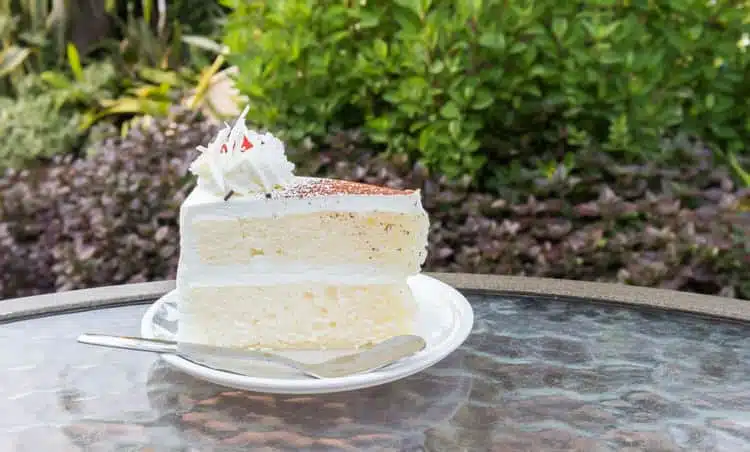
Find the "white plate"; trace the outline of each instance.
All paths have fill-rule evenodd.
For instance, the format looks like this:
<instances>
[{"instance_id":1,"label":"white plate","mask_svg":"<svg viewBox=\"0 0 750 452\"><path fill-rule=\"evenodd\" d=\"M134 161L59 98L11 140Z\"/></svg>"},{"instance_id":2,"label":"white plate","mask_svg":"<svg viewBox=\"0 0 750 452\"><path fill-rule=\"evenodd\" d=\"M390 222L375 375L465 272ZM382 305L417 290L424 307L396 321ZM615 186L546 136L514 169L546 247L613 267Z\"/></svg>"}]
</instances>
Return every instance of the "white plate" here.
<instances>
[{"instance_id":1,"label":"white plate","mask_svg":"<svg viewBox=\"0 0 750 452\"><path fill-rule=\"evenodd\" d=\"M449 285L426 275L416 275L408 281L418 305L417 324L415 333L422 336L427 342L426 348L420 352L382 369L368 373L336 378L320 379L305 376L288 368L257 361L249 361L242 375L236 373L220 371L200 365L171 354L161 355L167 363L192 376L221 385L246 390L282 394L319 394L352 390L384 384L410 376L437 363L459 347L466 339L472 330L474 318L472 308L464 296ZM178 316L177 305L178 292L172 291L162 297L149 307L141 321L141 334L148 338L174 339L177 329ZM295 359L313 362L330 358L332 352L298 352L284 354Z\"/></svg>"}]
</instances>

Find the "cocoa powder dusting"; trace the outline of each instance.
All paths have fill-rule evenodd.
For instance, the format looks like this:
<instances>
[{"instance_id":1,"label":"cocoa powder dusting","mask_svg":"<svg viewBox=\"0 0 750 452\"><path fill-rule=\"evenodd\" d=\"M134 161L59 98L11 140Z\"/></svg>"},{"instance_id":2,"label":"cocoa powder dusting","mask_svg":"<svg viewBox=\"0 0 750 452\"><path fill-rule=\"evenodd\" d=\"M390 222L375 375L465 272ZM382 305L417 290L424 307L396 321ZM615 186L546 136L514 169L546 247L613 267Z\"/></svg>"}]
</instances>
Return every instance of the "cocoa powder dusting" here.
<instances>
[{"instance_id":1,"label":"cocoa powder dusting","mask_svg":"<svg viewBox=\"0 0 750 452\"><path fill-rule=\"evenodd\" d=\"M401 190L388 187L359 183L345 180L331 179L323 179L295 186L284 192L282 196L288 198L303 198L319 196L338 195L342 194L353 195L407 195L413 193L413 190Z\"/></svg>"}]
</instances>

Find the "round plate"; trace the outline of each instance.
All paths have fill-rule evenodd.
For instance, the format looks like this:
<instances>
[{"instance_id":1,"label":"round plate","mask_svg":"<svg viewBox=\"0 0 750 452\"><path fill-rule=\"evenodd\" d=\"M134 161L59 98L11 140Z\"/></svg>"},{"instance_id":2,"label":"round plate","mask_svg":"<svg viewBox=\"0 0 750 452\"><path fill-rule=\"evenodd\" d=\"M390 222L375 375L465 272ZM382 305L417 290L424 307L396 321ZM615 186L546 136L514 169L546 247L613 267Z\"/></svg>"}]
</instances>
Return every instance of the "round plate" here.
<instances>
[{"instance_id":1,"label":"round plate","mask_svg":"<svg viewBox=\"0 0 750 452\"><path fill-rule=\"evenodd\" d=\"M452 287L434 278L422 274L409 278L408 282L418 305L417 321L415 333L426 339L427 346L421 352L373 372L336 378L319 379L308 377L288 368L251 360L243 375L231 372L224 372L206 367L172 354L165 354L161 357L170 365L192 376L221 385L251 391L282 394L319 394L352 390L384 384L410 376L435 364L459 347L466 339L472 330L474 318L472 307L464 296ZM151 305L142 318L141 335L148 338L174 339L177 331L178 315L177 305L178 295L176 291L171 291ZM297 352L282 353L297 360L314 362L329 358L322 352Z\"/></svg>"}]
</instances>

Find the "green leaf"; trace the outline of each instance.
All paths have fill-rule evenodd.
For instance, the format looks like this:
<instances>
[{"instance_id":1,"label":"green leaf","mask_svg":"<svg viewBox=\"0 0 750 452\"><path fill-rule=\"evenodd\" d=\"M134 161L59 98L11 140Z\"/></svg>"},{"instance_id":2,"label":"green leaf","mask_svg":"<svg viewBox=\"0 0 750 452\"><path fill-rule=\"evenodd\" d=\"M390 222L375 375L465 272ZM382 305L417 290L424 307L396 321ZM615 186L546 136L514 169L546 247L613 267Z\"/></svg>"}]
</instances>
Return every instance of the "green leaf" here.
<instances>
[{"instance_id":1,"label":"green leaf","mask_svg":"<svg viewBox=\"0 0 750 452\"><path fill-rule=\"evenodd\" d=\"M473 99L472 108L476 110L483 110L489 108L495 101L494 97L490 91L486 89L479 89L476 93Z\"/></svg>"},{"instance_id":2,"label":"green leaf","mask_svg":"<svg viewBox=\"0 0 750 452\"><path fill-rule=\"evenodd\" d=\"M100 118L108 115L119 114L154 115L164 115L168 110L169 106L169 102L163 101L157 101L149 99L123 97L113 100L102 101L103 110L96 115Z\"/></svg>"},{"instance_id":3,"label":"green leaf","mask_svg":"<svg viewBox=\"0 0 750 452\"><path fill-rule=\"evenodd\" d=\"M394 4L395 3L404 8L415 14L417 17L422 18L424 14L422 8L422 0L394 0Z\"/></svg>"},{"instance_id":4,"label":"green leaf","mask_svg":"<svg viewBox=\"0 0 750 452\"><path fill-rule=\"evenodd\" d=\"M554 69L544 65L540 64L536 64L530 69L529 74L530 77L546 77L551 75L555 73Z\"/></svg>"},{"instance_id":5,"label":"green leaf","mask_svg":"<svg viewBox=\"0 0 750 452\"><path fill-rule=\"evenodd\" d=\"M367 124L369 128L379 131L388 131L391 127L391 122L388 117L381 116L373 119L369 120Z\"/></svg>"},{"instance_id":6,"label":"green leaf","mask_svg":"<svg viewBox=\"0 0 750 452\"><path fill-rule=\"evenodd\" d=\"M0 77L6 76L14 71L21 66L32 53L32 49L11 45L1 52L0 53Z\"/></svg>"},{"instance_id":7,"label":"green leaf","mask_svg":"<svg viewBox=\"0 0 750 452\"><path fill-rule=\"evenodd\" d=\"M425 151L428 147L433 134L433 128L427 127L420 132L418 142L418 147L421 151Z\"/></svg>"},{"instance_id":8,"label":"green leaf","mask_svg":"<svg viewBox=\"0 0 750 452\"><path fill-rule=\"evenodd\" d=\"M398 23L402 33L406 36L412 36L417 35L421 28L421 24L418 17L408 11L404 11L403 9L394 11L394 20Z\"/></svg>"},{"instance_id":9,"label":"green leaf","mask_svg":"<svg viewBox=\"0 0 750 452\"><path fill-rule=\"evenodd\" d=\"M176 86L180 85L180 79L177 73L173 71L162 70L145 67L138 70L138 75L145 80L158 84L163 84L171 86Z\"/></svg>"},{"instance_id":10,"label":"green leaf","mask_svg":"<svg viewBox=\"0 0 750 452\"><path fill-rule=\"evenodd\" d=\"M214 60L212 64L209 68L203 70L197 84L192 102L189 104L190 108L196 108L203 100L211 85L211 80L225 61L224 55L218 55Z\"/></svg>"},{"instance_id":11,"label":"green leaf","mask_svg":"<svg viewBox=\"0 0 750 452\"><path fill-rule=\"evenodd\" d=\"M93 111L86 111L82 117L81 122L79 125L79 130L83 132L87 131L91 127L101 118Z\"/></svg>"},{"instance_id":12,"label":"green leaf","mask_svg":"<svg viewBox=\"0 0 750 452\"><path fill-rule=\"evenodd\" d=\"M708 110L714 109L713 108L715 104L715 97L713 93L710 93L706 96L705 101L705 105Z\"/></svg>"},{"instance_id":13,"label":"green leaf","mask_svg":"<svg viewBox=\"0 0 750 452\"><path fill-rule=\"evenodd\" d=\"M431 65L429 69L429 72L433 74L439 74L445 69L445 65L442 60L435 60Z\"/></svg>"},{"instance_id":14,"label":"green leaf","mask_svg":"<svg viewBox=\"0 0 750 452\"><path fill-rule=\"evenodd\" d=\"M517 41L510 47L509 52L512 54L519 54L524 52L528 47L529 46L525 43L520 41Z\"/></svg>"},{"instance_id":15,"label":"green leaf","mask_svg":"<svg viewBox=\"0 0 750 452\"><path fill-rule=\"evenodd\" d=\"M300 35L295 34L291 41L290 48L287 55L287 62L294 62L298 60L300 55L301 49Z\"/></svg>"},{"instance_id":16,"label":"green leaf","mask_svg":"<svg viewBox=\"0 0 750 452\"><path fill-rule=\"evenodd\" d=\"M449 122L448 126L449 132L454 140L458 140L461 132L461 123L457 120L453 120Z\"/></svg>"},{"instance_id":17,"label":"green leaf","mask_svg":"<svg viewBox=\"0 0 750 452\"><path fill-rule=\"evenodd\" d=\"M153 3L152 0L142 0L141 3L142 3L143 17L145 22L147 23L151 23L153 7Z\"/></svg>"},{"instance_id":18,"label":"green leaf","mask_svg":"<svg viewBox=\"0 0 750 452\"><path fill-rule=\"evenodd\" d=\"M83 81L84 77L83 69L81 63L79 54L76 47L73 43L67 43L67 56L68 62L75 79L80 82Z\"/></svg>"},{"instance_id":19,"label":"green leaf","mask_svg":"<svg viewBox=\"0 0 750 452\"><path fill-rule=\"evenodd\" d=\"M563 39L566 33L568 26L567 19L563 18L554 18L552 26L552 30L555 37L559 39Z\"/></svg>"},{"instance_id":20,"label":"green leaf","mask_svg":"<svg viewBox=\"0 0 750 452\"><path fill-rule=\"evenodd\" d=\"M601 63L607 65L619 64L622 60L622 56L620 53L612 51L608 51L601 54L600 59Z\"/></svg>"},{"instance_id":21,"label":"green leaf","mask_svg":"<svg viewBox=\"0 0 750 452\"><path fill-rule=\"evenodd\" d=\"M126 91L127 95L132 95L137 98L165 98L169 91L169 85L145 85L134 88L132 88Z\"/></svg>"},{"instance_id":22,"label":"green leaf","mask_svg":"<svg viewBox=\"0 0 750 452\"><path fill-rule=\"evenodd\" d=\"M374 43L374 47L375 53L379 59L384 60L388 57L388 45L381 39L376 39Z\"/></svg>"},{"instance_id":23,"label":"green leaf","mask_svg":"<svg viewBox=\"0 0 750 452\"><path fill-rule=\"evenodd\" d=\"M350 39L352 34L349 30L343 30L338 32L337 32L330 35L329 40L330 43L338 43L344 40L349 39Z\"/></svg>"},{"instance_id":24,"label":"green leaf","mask_svg":"<svg viewBox=\"0 0 750 452\"><path fill-rule=\"evenodd\" d=\"M473 138L469 140L464 140L461 145L462 149L465 151L469 152L473 152L479 149L480 145L481 145L479 141ZM479 167L473 168L477 170L481 168Z\"/></svg>"},{"instance_id":25,"label":"green leaf","mask_svg":"<svg viewBox=\"0 0 750 452\"><path fill-rule=\"evenodd\" d=\"M730 165L745 186L746 187L750 188L750 173L743 168L733 152L728 152L728 160Z\"/></svg>"},{"instance_id":26,"label":"green leaf","mask_svg":"<svg viewBox=\"0 0 750 452\"><path fill-rule=\"evenodd\" d=\"M180 38L182 42L188 45L218 54L226 54L228 50L226 47L215 41L204 36L194 35L184 35Z\"/></svg>"},{"instance_id":27,"label":"green leaf","mask_svg":"<svg viewBox=\"0 0 750 452\"><path fill-rule=\"evenodd\" d=\"M361 29L366 29L376 27L380 22L380 15L372 11L366 10L361 10L359 14L360 14L359 19L359 25Z\"/></svg>"},{"instance_id":28,"label":"green leaf","mask_svg":"<svg viewBox=\"0 0 750 452\"><path fill-rule=\"evenodd\" d=\"M168 111L170 105L170 101L158 101L150 99L143 99L123 97L115 100L105 100L101 102L103 109L99 111L88 111L84 116L80 128L84 131L103 118L109 116L125 114L160 116L164 116Z\"/></svg>"},{"instance_id":29,"label":"green leaf","mask_svg":"<svg viewBox=\"0 0 750 452\"><path fill-rule=\"evenodd\" d=\"M441 108L440 113L444 118L449 119L454 119L460 117L460 111L456 103L452 101L449 101Z\"/></svg>"},{"instance_id":30,"label":"green leaf","mask_svg":"<svg viewBox=\"0 0 750 452\"><path fill-rule=\"evenodd\" d=\"M479 37L478 43L482 46L490 49L499 50L503 50L505 47L505 38L502 32L498 31L493 32L485 32Z\"/></svg>"},{"instance_id":31,"label":"green leaf","mask_svg":"<svg viewBox=\"0 0 750 452\"><path fill-rule=\"evenodd\" d=\"M609 37L613 33L622 25L622 21L616 21L606 25L597 27L596 32L597 39L605 39Z\"/></svg>"},{"instance_id":32,"label":"green leaf","mask_svg":"<svg viewBox=\"0 0 750 452\"><path fill-rule=\"evenodd\" d=\"M46 71L40 74L40 78L46 83L52 87L56 89L63 90L72 88L72 83L66 76L59 72L51 71Z\"/></svg>"}]
</instances>

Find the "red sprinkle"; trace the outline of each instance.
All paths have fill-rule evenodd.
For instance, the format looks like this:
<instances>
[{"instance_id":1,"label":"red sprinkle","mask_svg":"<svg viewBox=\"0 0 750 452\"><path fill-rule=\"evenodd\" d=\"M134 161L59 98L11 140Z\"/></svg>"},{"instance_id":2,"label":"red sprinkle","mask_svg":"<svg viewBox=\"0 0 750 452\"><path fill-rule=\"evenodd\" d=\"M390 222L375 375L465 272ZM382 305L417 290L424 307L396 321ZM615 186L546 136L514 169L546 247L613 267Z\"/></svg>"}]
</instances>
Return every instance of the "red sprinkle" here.
<instances>
[{"instance_id":1,"label":"red sprinkle","mask_svg":"<svg viewBox=\"0 0 750 452\"><path fill-rule=\"evenodd\" d=\"M241 147L241 151L244 152L253 148L254 146L246 136L245 137L244 135L243 140Z\"/></svg>"}]
</instances>

